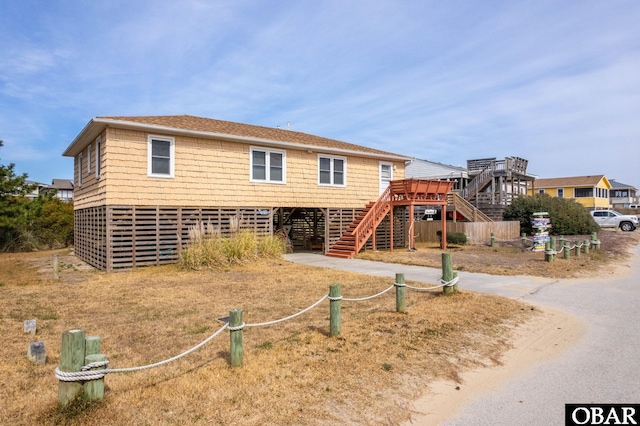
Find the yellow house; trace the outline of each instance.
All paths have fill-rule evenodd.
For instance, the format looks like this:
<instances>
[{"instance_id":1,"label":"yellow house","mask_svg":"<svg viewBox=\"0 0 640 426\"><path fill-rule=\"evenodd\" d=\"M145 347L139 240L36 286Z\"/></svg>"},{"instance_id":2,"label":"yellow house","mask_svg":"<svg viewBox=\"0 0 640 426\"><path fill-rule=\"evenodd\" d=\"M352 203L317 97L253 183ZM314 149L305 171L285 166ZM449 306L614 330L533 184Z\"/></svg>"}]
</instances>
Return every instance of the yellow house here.
<instances>
[{"instance_id":1,"label":"yellow house","mask_svg":"<svg viewBox=\"0 0 640 426\"><path fill-rule=\"evenodd\" d=\"M404 179L407 157L358 145L293 131L184 115L172 116L97 117L91 120L62 154L74 158L75 251L78 256L93 266L107 271L176 262L193 225L207 223L223 232L236 226L251 229L260 234L286 233L295 245L329 249L367 204L378 199L391 180ZM399 231L392 238L404 238L404 232Z\"/></svg>"},{"instance_id":2,"label":"yellow house","mask_svg":"<svg viewBox=\"0 0 640 426\"><path fill-rule=\"evenodd\" d=\"M529 195L536 194L547 194L553 197L566 198L574 199L587 208L610 208L610 203L609 194L611 187L609 180L603 175L594 175L592 176L583 176L554 178L536 179L530 187L528 191Z\"/></svg>"}]
</instances>

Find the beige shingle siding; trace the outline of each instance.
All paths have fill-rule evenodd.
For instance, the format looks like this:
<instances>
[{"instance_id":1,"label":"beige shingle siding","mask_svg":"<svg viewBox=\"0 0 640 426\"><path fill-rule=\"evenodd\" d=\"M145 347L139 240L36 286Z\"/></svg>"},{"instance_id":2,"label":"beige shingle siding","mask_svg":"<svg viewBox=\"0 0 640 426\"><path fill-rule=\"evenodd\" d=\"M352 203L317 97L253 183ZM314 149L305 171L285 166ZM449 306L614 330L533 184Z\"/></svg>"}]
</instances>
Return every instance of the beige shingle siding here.
<instances>
[{"instance_id":1,"label":"beige shingle siding","mask_svg":"<svg viewBox=\"0 0 640 426\"><path fill-rule=\"evenodd\" d=\"M87 163L89 161L87 147L83 148L82 186L76 185L74 189L74 207L76 208L96 206L105 204L104 183L103 178L96 180L96 171L95 156L96 144L94 139L91 143L91 156L90 160L92 165L90 173L88 172ZM102 140L101 147L101 170L103 174L105 169L106 139L106 130L99 136ZM75 182L79 182L78 177L78 157L76 156L74 162L74 176Z\"/></svg>"},{"instance_id":2,"label":"beige shingle siding","mask_svg":"<svg viewBox=\"0 0 640 426\"><path fill-rule=\"evenodd\" d=\"M103 134L102 178L96 183L94 173L84 175L82 188L76 193L76 209L92 206L106 205L216 206L220 207L259 206L361 208L368 202L378 198L379 186L379 159L347 156L347 187L326 187L318 185L318 154L321 150L310 152L306 150L286 149L286 184L250 183L250 146L259 147L259 143L248 144L167 134L175 138L175 178L156 178L147 176L147 132L114 128L108 128ZM404 162L395 162L394 179L404 179ZM158 131L153 131L153 135L163 135Z\"/></svg>"}]
</instances>

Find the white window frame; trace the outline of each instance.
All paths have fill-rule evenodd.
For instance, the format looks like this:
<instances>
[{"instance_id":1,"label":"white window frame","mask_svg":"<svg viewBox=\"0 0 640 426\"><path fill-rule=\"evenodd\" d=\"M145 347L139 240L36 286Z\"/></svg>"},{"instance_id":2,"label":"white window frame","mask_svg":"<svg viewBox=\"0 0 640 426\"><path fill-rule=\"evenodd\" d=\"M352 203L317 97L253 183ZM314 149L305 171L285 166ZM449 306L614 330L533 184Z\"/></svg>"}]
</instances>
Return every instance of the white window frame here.
<instances>
[{"instance_id":1,"label":"white window frame","mask_svg":"<svg viewBox=\"0 0 640 426\"><path fill-rule=\"evenodd\" d=\"M322 154L318 154L318 163L317 170L318 168L317 181L319 186L343 187L347 187L347 157L338 156ZM330 183L321 183L320 176L320 169L321 159L330 159ZM343 184L334 184L335 172L334 168L335 160L343 160Z\"/></svg>"},{"instance_id":2,"label":"white window frame","mask_svg":"<svg viewBox=\"0 0 640 426\"><path fill-rule=\"evenodd\" d=\"M148 153L147 157L148 169L147 177L168 178L174 178L175 168L175 138L171 137L156 135L148 135ZM155 141L170 142L169 172L168 174L162 173L152 173L152 142Z\"/></svg>"},{"instance_id":3,"label":"white window frame","mask_svg":"<svg viewBox=\"0 0 640 426\"><path fill-rule=\"evenodd\" d=\"M78 162L78 187L82 187L82 183L83 179L82 174L82 165L83 155L81 151L78 155L77 164Z\"/></svg>"},{"instance_id":4,"label":"white window frame","mask_svg":"<svg viewBox=\"0 0 640 426\"><path fill-rule=\"evenodd\" d=\"M98 137L95 142L96 143L95 150L95 175L96 179L100 179L101 173L101 150L102 142L101 137Z\"/></svg>"},{"instance_id":5,"label":"white window frame","mask_svg":"<svg viewBox=\"0 0 640 426\"><path fill-rule=\"evenodd\" d=\"M538 194L545 194L545 189L538 189Z\"/></svg>"},{"instance_id":6,"label":"white window frame","mask_svg":"<svg viewBox=\"0 0 640 426\"><path fill-rule=\"evenodd\" d=\"M92 144L89 144L87 148L87 172L90 173L91 173L91 156Z\"/></svg>"},{"instance_id":7,"label":"white window frame","mask_svg":"<svg viewBox=\"0 0 640 426\"><path fill-rule=\"evenodd\" d=\"M394 168L394 164L392 162L388 162L380 161L379 164L379 193L381 196L383 192L387 189L388 185L384 187L382 187L382 170L383 166L388 166L389 168L390 174L389 178L390 182L393 181Z\"/></svg>"},{"instance_id":8,"label":"white window frame","mask_svg":"<svg viewBox=\"0 0 640 426\"><path fill-rule=\"evenodd\" d=\"M564 188L557 188L557 197L560 198L564 198Z\"/></svg>"},{"instance_id":9,"label":"white window frame","mask_svg":"<svg viewBox=\"0 0 640 426\"><path fill-rule=\"evenodd\" d=\"M255 183L286 184L286 151L275 149L250 146L249 173L250 182ZM265 153L265 179L258 179L254 178L253 171L254 164L253 163L253 152L261 152ZM272 153L282 155L282 180L271 180L271 167L270 162Z\"/></svg>"}]
</instances>

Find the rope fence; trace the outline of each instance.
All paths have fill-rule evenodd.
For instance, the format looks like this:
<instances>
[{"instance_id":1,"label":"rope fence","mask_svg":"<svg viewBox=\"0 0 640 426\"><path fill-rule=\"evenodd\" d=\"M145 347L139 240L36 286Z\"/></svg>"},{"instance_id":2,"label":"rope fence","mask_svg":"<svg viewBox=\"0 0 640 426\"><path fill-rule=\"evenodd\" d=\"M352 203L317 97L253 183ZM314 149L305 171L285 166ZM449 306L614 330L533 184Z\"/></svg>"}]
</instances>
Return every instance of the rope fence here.
<instances>
[{"instance_id":1,"label":"rope fence","mask_svg":"<svg viewBox=\"0 0 640 426\"><path fill-rule=\"evenodd\" d=\"M597 233L593 232L590 239L574 241L565 240L564 236L555 237L555 236L550 237L542 251L545 257L545 261L550 262L554 261L558 255L562 255L564 259L570 259L572 251L577 258L583 253L588 254L590 249L599 250L601 242L597 238ZM494 247L496 242L505 243L513 243L520 241L524 250L533 251L536 246L533 244L528 246L527 242L535 243L533 239L527 237L523 232L519 240L512 239L506 240L502 240L496 239L494 234L491 232L490 246Z\"/></svg>"},{"instance_id":2,"label":"rope fence","mask_svg":"<svg viewBox=\"0 0 640 426\"><path fill-rule=\"evenodd\" d=\"M424 292L442 288L445 295L456 292L459 279L457 273L452 270L451 253L442 253L442 277L439 285L424 287L409 286L405 283L404 274L398 273L392 286L372 295L361 297L342 297L339 284L330 286L330 291L308 307L286 317L266 322L246 324L242 321L242 309L231 309L228 322L204 340L191 348L171 358L147 365L124 368L109 368L109 362L104 354L100 354L100 338L96 336L86 336L83 328L63 332L59 366L55 370L55 375L59 382L59 404L65 405L82 393L86 399L102 399L104 395L104 376L111 373L127 373L140 371L162 366L184 357L203 347L227 329L230 334L230 360L232 366L241 366L243 362L243 329L249 327L260 327L272 325L293 319L315 308L328 299L330 315L330 336L334 337L340 334L340 303L368 301L381 296L396 288L396 312L406 312L405 290Z\"/></svg>"}]
</instances>

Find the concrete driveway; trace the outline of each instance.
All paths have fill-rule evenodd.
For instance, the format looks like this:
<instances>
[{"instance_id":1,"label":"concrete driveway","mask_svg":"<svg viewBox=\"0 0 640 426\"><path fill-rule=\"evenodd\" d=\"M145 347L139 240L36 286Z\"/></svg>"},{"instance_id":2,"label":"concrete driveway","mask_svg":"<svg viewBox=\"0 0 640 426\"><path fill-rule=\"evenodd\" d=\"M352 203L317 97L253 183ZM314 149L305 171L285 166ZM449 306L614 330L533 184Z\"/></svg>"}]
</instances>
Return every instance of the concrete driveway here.
<instances>
[{"instance_id":1,"label":"concrete driveway","mask_svg":"<svg viewBox=\"0 0 640 426\"><path fill-rule=\"evenodd\" d=\"M508 277L460 272L460 288L518 299L538 305L551 307L571 314L584 321L587 327L584 337L556 357L529 368L523 373L508 378L492 390L475 396L464 403L442 425L564 425L564 403L640 403L640 329L638 325L640 314L640 245L633 249L633 256L627 273L602 279L558 280L520 276ZM348 260L330 258L317 254L298 253L285 256L289 261L373 275L394 277L396 272L403 272L407 280L437 283L441 277L438 269L374 262L356 259ZM411 424L432 424L418 416Z\"/></svg>"}]
</instances>

